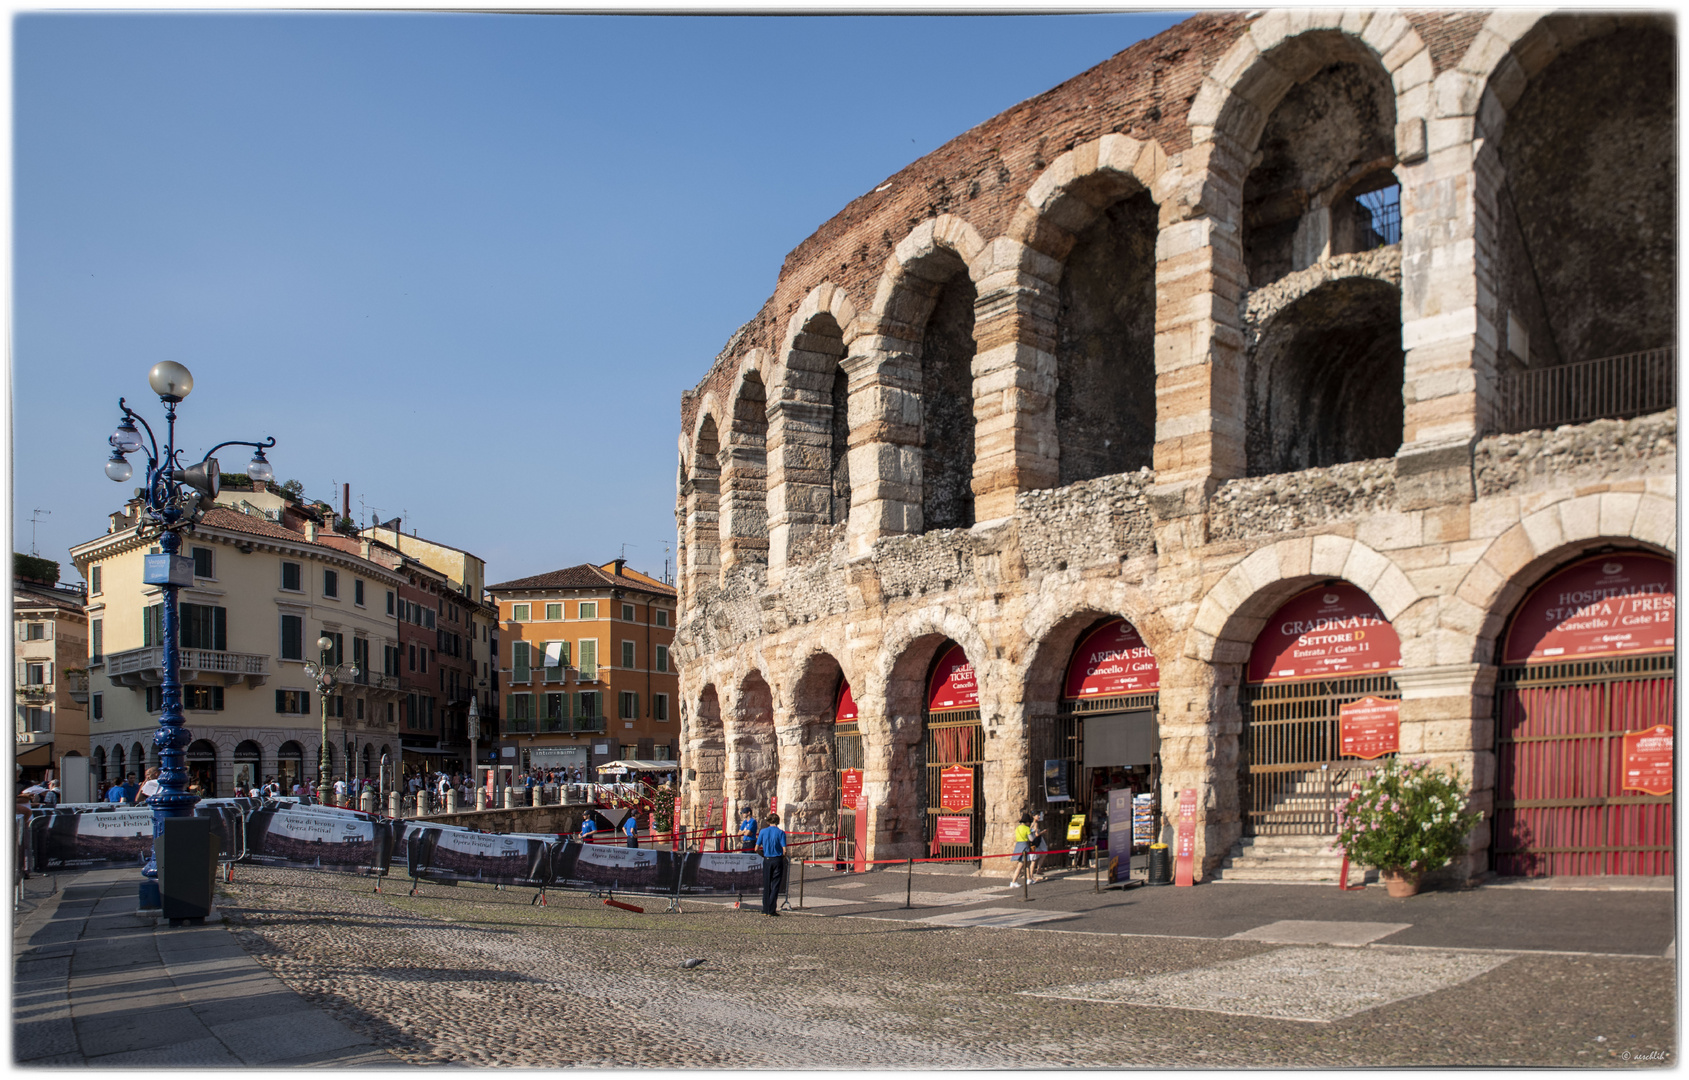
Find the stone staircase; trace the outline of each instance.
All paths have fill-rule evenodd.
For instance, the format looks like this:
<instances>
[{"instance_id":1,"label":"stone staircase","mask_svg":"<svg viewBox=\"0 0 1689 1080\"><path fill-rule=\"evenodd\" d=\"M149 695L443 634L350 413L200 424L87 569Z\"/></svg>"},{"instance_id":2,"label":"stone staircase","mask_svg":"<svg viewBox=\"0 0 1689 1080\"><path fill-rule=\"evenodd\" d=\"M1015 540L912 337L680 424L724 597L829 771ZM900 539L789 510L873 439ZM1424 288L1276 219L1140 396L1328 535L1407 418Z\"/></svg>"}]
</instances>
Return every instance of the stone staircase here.
<instances>
[{"instance_id":1,"label":"stone staircase","mask_svg":"<svg viewBox=\"0 0 1689 1080\"><path fill-rule=\"evenodd\" d=\"M1235 843L1229 855L1212 876L1215 881L1337 884L1342 866L1342 852L1330 848L1335 835L1314 831L1332 827L1327 816L1327 777L1311 769L1271 805L1275 824L1266 827L1280 829L1307 828L1307 832L1244 837ZM1377 872L1351 866L1349 881L1354 884L1377 879ZM1345 769L1330 776L1329 781L1336 790L1347 790L1348 780Z\"/></svg>"}]
</instances>

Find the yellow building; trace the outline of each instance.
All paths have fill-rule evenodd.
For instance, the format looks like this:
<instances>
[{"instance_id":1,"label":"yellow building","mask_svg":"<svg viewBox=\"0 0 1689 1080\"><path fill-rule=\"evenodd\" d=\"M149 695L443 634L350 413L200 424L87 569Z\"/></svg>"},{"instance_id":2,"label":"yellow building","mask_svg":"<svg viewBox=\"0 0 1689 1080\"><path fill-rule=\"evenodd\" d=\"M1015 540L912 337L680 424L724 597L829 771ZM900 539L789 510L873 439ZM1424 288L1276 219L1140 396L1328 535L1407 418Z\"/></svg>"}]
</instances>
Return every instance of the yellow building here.
<instances>
[{"instance_id":1,"label":"yellow building","mask_svg":"<svg viewBox=\"0 0 1689 1080\"><path fill-rule=\"evenodd\" d=\"M319 657L316 641L325 634L334 644L334 661L358 666L361 671L328 697L331 772L344 776L349 744L356 774L376 778L383 755L396 764L399 753L399 634L394 615L403 557L369 540L330 532L319 525L320 517L263 486L225 490L198 528L184 536L182 553L194 559L194 585L179 590L182 614L180 648L186 724L192 734L186 764L211 792L227 795L234 783L317 774L322 698L303 666ZM157 763L151 740L160 716L163 648L161 588L142 584L142 560L158 543L137 537L138 501L111 516L109 534L74 547L71 556L89 586L89 738L95 781Z\"/></svg>"},{"instance_id":2,"label":"yellow building","mask_svg":"<svg viewBox=\"0 0 1689 1080\"><path fill-rule=\"evenodd\" d=\"M29 560L29 564L52 568L51 580L25 578L23 564L15 570L12 596L15 632L16 764L20 780L40 781L48 769L61 776L63 758L88 755L88 635L83 592L57 585L57 565L47 560Z\"/></svg>"},{"instance_id":3,"label":"yellow building","mask_svg":"<svg viewBox=\"0 0 1689 1080\"><path fill-rule=\"evenodd\" d=\"M499 666L504 692L500 762L522 769L560 767L587 769L618 758L675 760L679 751L678 681L671 654L677 590L661 581L628 569L621 559L599 566L585 564L489 586L501 625Z\"/></svg>"}]
</instances>

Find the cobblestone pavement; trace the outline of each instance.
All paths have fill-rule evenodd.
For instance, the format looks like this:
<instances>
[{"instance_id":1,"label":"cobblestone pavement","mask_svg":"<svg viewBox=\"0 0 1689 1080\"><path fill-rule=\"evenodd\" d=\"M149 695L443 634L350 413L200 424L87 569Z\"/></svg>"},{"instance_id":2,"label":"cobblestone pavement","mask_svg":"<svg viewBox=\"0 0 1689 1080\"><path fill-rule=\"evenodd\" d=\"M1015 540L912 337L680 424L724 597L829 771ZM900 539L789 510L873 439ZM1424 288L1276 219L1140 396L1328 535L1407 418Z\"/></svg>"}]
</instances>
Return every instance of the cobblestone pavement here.
<instances>
[{"instance_id":1,"label":"cobblestone pavement","mask_svg":"<svg viewBox=\"0 0 1689 1080\"><path fill-rule=\"evenodd\" d=\"M533 891L426 885L414 899L397 880L378 895L356 877L242 866L220 900L238 940L257 960L298 992L406 1062L537 1067L927 1068L1542 1065L1675 1066L1675 961L1669 958L1306 944L941 925L922 921L794 913L773 922L753 910L689 902L683 914L664 914L660 898L643 915L611 909L582 894L551 892L548 907L529 906ZM1297 1011L1298 988L1316 982L1318 1003ZM989 899L943 910L961 912L1005 905Z\"/></svg>"}]
</instances>

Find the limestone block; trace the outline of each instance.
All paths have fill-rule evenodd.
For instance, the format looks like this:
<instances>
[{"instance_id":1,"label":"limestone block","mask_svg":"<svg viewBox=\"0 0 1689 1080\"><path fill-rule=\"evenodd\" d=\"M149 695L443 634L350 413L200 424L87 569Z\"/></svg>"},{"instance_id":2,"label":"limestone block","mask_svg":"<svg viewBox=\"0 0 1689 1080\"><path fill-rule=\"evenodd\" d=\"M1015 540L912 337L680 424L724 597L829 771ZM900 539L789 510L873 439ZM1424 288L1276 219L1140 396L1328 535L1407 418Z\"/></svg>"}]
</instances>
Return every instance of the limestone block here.
<instances>
[{"instance_id":1,"label":"limestone block","mask_svg":"<svg viewBox=\"0 0 1689 1080\"><path fill-rule=\"evenodd\" d=\"M1510 51L1509 42L1487 27L1480 30L1457 67L1459 71L1485 79Z\"/></svg>"},{"instance_id":2,"label":"limestone block","mask_svg":"<svg viewBox=\"0 0 1689 1080\"><path fill-rule=\"evenodd\" d=\"M1423 514L1416 512L1403 513L1386 511L1369 515L1357 524L1355 539L1371 548L1381 551L1415 547L1423 542Z\"/></svg>"},{"instance_id":3,"label":"limestone block","mask_svg":"<svg viewBox=\"0 0 1689 1080\"><path fill-rule=\"evenodd\" d=\"M1375 14L1375 8L1353 7L1342 10L1339 27L1344 33L1360 38L1364 33L1366 27Z\"/></svg>"},{"instance_id":4,"label":"limestone block","mask_svg":"<svg viewBox=\"0 0 1689 1080\"><path fill-rule=\"evenodd\" d=\"M1392 564L1386 557L1372 553L1374 557L1383 563L1384 569L1370 586L1360 585L1359 579L1349 578L1359 586L1366 589L1388 618L1394 619L1421 597L1422 591L1416 587L1412 579ZM1349 562L1354 564L1356 553L1368 552L1366 548L1357 543L1352 550Z\"/></svg>"},{"instance_id":5,"label":"limestone block","mask_svg":"<svg viewBox=\"0 0 1689 1080\"><path fill-rule=\"evenodd\" d=\"M1496 567L1510 564L1493 560L1488 555L1483 559L1474 563L1456 591L1455 597L1445 602L1445 622L1454 609L1453 600L1459 600L1481 612L1486 609L1513 571L1509 568L1505 574ZM1505 536L1517 538L1513 553L1525 556L1510 566L1523 566L1528 560L1531 552L1521 530L1514 530Z\"/></svg>"},{"instance_id":6,"label":"limestone block","mask_svg":"<svg viewBox=\"0 0 1689 1080\"><path fill-rule=\"evenodd\" d=\"M1432 566L1406 571L1406 575L1420 594L1440 596L1454 593L1466 575L1468 568L1464 566L1445 566Z\"/></svg>"},{"instance_id":7,"label":"limestone block","mask_svg":"<svg viewBox=\"0 0 1689 1080\"><path fill-rule=\"evenodd\" d=\"M1538 555L1546 554L1560 548L1566 541L1559 515L1551 509L1526 516L1520 523L1533 548Z\"/></svg>"},{"instance_id":8,"label":"limestone block","mask_svg":"<svg viewBox=\"0 0 1689 1080\"><path fill-rule=\"evenodd\" d=\"M1416 88L1429 85L1434 77L1434 66L1429 50L1420 44L1416 51L1411 52L1397 67L1387 62L1386 66L1391 69L1394 87L1398 94L1404 94ZM1393 51L1393 55L1399 55L1410 46L1410 42L1417 44L1410 36L1399 43ZM1398 106L1398 115L1414 115L1418 113L1404 113Z\"/></svg>"},{"instance_id":9,"label":"limestone block","mask_svg":"<svg viewBox=\"0 0 1689 1080\"><path fill-rule=\"evenodd\" d=\"M1613 537L1629 537L1641 500L1640 494L1609 492L1600 495L1599 524L1601 535Z\"/></svg>"},{"instance_id":10,"label":"limestone block","mask_svg":"<svg viewBox=\"0 0 1689 1080\"><path fill-rule=\"evenodd\" d=\"M1601 501L1599 495L1587 495L1558 502L1558 507L1563 534L1570 540L1575 541L1590 539L1603 535L1601 524Z\"/></svg>"},{"instance_id":11,"label":"limestone block","mask_svg":"<svg viewBox=\"0 0 1689 1080\"><path fill-rule=\"evenodd\" d=\"M1359 36L1381 57L1390 56L1392 50L1407 36L1413 34L1412 28L1406 19L1395 13L1379 11Z\"/></svg>"},{"instance_id":12,"label":"limestone block","mask_svg":"<svg viewBox=\"0 0 1689 1080\"><path fill-rule=\"evenodd\" d=\"M1360 543L1353 543L1344 565L1344 570L1341 576L1363 590L1370 591L1387 569L1393 569L1388 558Z\"/></svg>"},{"instance_id":13,"label":"limestone block","mask_svg":"<svg viewBox=\"0 0 1689 1080\"><path fill-rule=\"evenodd\" d=\"M1652 495L1646 495L1640 501L1630 534L1636 539L1675 551L1677 530L1677 518L1675 502Z\"/></svg>"},{"instance_id":14,"label":"limestone block","mask_svg":"<svg viewBox=\"0 0 1689 1080\"><path fill-rule=\"evenodd\" d=\"M1353 540L1343 537L1327 534L1314 537L1310 565L1310 571L1313 575L1323 577L1342 577L1350 552L1354 545Z\"/></svg>"}]
</instances>

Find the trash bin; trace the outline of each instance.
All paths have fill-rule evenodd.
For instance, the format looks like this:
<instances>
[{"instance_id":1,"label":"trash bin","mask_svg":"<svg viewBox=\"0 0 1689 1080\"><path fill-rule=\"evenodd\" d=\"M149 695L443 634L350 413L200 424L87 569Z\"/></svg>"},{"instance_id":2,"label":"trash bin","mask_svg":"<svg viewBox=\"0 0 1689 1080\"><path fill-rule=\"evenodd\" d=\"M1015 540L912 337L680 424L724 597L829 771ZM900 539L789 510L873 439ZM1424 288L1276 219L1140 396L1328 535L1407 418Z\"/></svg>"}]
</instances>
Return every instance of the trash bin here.
<instances>
[{"instance_id":1,"label":"trash bin","mask_svg":"<svg viewBox=\"0 0 1689 1080\"><path fill-rule=\"evenodd\" d=\"M202 817L168 818L156 843L156 859L163 917L178 926L181 920L203 921L212 908L217 851L211 832L211 819Z\"/></svg>"},{"instance_id":2,"label":"trash bin","mask_svg":"<svg viewBox=\"0 0 1689 1080\"><path fill-rule=\"evenodd\" d=\"M1171 862L1169 847L1164 843L1150 844L1147 885L1168 885L1172 883Z\"/></svg>"}]
</instances>

